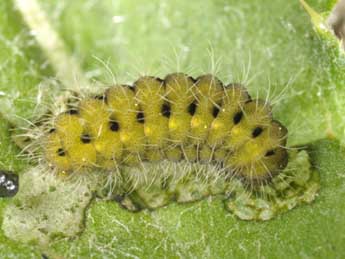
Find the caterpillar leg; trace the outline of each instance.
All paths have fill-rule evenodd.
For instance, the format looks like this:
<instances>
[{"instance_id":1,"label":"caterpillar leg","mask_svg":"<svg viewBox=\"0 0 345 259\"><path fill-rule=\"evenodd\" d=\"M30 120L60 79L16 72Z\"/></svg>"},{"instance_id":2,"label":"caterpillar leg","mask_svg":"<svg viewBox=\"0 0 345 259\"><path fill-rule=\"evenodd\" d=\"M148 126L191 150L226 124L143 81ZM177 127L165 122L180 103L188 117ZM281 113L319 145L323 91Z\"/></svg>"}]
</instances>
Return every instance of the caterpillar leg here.
<instances>
[{"instance_id":1,"label":"caterpillar leg","mask_svg":"<svg viewBox=\"0 0 345 259\"><path fill-rule=\"evenodd\" d=\"M289 151L290 162L286 168L281 174L274 177L270 185L263 185L249 186L239 179L231 177L227 178L221 177L224 172L220 167L211 167L204 164L195 164L192 166L189 164L182 165L167 161L164 163L165 175L157 174L162 168L151 166L152 174L150 180L141 178L141 181L129 185L130 187L120 195L116 195L116 200L126 209L132 211L138 211L144 209L154 209L166 206L172 202L183 203L197 201L209 196L214 196L223 197L226 209L241 219L246 220L255 220L262 221L271 219L301 204L312 202L315 198L320 186L318 173L311 169L311 165L309 161L309 157L306 151ZM132 168L125 172L126 176L140 173ZM168 171L175 172L179 169L180 174L173 177ZM137 181L138 178L134 177L129 181Z\"/></svg>"},{"instance_id":2,"label":"caterpillar leg","mask_svg":"<svg viewBox=\"0 0 345 259\"><path fill-rule=\"evenodd\" d=\"M215 166L195 163L183 162L178 163L169 161L165 161L157 165L147 164L144 168L148 171L144 174L139 170L135 168L128 168L122 172L124 179L128 184L128 188L121 193L119 203L128 210L136 211L144 208L153 209L165 206L172 202L184 203L200 200L208 196L222 194L226 188L227 184L221 176L222 172L221 168Z\"/></svg>"}]
</instances>

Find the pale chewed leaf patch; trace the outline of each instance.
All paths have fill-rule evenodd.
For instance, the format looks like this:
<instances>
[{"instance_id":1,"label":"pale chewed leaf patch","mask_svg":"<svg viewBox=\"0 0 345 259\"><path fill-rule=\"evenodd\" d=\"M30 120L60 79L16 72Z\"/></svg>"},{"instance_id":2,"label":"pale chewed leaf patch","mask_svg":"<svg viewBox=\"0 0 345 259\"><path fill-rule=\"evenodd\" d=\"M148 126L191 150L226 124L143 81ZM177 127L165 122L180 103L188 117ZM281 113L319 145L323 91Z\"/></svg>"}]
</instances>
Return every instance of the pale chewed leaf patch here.
<instances>
[{"instance_id":1,"label":"pale chewed leaf patch","mask_svg":"<svg viewBox=\"0 0 345 259\"><path fill-rule=\"evenodd\" d=\"M22 185L17 195L6 209L4 213L4 218L2 228L6 236L18 241L36 243L44 245L56 237L74 237L83 230L83 219L85 209L92 199L92 192L93 184L85 182L76 183L65 181L50 172L45 172L41 167L35 167L23 174L21 178Z\"/></svg>"}]
</instances>

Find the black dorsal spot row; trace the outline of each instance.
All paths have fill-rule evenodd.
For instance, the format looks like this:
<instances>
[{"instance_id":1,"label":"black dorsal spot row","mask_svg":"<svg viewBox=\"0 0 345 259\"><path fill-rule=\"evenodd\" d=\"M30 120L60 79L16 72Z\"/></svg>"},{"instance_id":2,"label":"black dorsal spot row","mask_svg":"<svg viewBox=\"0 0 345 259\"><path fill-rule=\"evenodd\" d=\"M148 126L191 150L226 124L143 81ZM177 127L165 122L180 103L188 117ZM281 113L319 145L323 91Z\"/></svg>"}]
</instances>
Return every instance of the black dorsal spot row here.
<instances>
[{"instance_id":1,"label":"black dorsal spot row","mask_svg":"<svg viewBox=\"0 0 345 259\"><path fill-rule=\"evenodd\" d=\"M145 121L144 115L143 111L139 111L137 114L136 118L138 122L143 124Z\"/></svg>"},{"instance_id":2,"label":"black dorsal spot row","mask_svg":"<svg viewBox=\"0 0 345 259\"><path fill-rule=\"evenodd\" d=\"M194 102L189 105L188 108L188 113L193 116L195 114L197 107L195 100Z\"/></svg>"},{"instance_id":3,"label":"black dorsal spot row","mask_svg":"<svg viewBox=\"0 0 345 259\"><path fill-rule=\"evenodd\" d=\"M240 111L236 113L233 118L233 122L235 125L239 123L241 120L243 116L243 112L241 111Z\"/></svg>"},{"instance_id":4,"label":"black dorsal spot row","mask_svg":"<svg viewBox=\"0 0 345 259\"><path fill-rule=\"evenodd\" d=\"M91 136L88 134L83 134L80 139L82 143L87 144L91 142Z\"/></svg>"},{"instance_id":5,"label":"black dorsal spot row","mask_svg":"<svg viewBox=\"0 0 345 259\"><path fill-rule=\"evenodd\" d=\"M252 137L255 138L259 136L263 131L263 128L261 127L256 127L252 132Z\"/></svg>"},{"instance_id":6,"label":"black dorsal spot row","mask_svg":"<svg viewBox=\"0 0 345 259\"><path fill-rule=\"evenodd\" d=\"M213 117L216 118L220 110L217 106L214 106L212 112Z\"/></svg>"},{"instance_id":7,"label":"black dorsal spot row","mask_svg":"<svg viewBox=\"0 0 345 259\"><path fill-rule=\"evenodd\" d=\"M171 109L169 104L168 103L164 103L162 106L161 111L162 115L165 117L169 118L171 114Z\"/></svg>"},{"instance_id":8,"label":"black dorsal spot row","mask_svg":"<svg viewBox=\"0 0 345 259\"><path fill-rule=\"evenodd\" d=\"M111 120L109 123L109 129L114 132L115 132L119 131L120 127L119 123L117 121Z\"/></svg>"},{"instance_id":9,"label":"black dorsal spot row","mask_svg":"<svg viewBox=\"0 0 345 259\"><path fill-rule=\"evenodd\" d=\"M66 151L65 153L64 149L60 148L57 150L57 155L62 157L66 155Z\"/></svg>"},{"instance_id":10,"label":"black dorsal spot row","mask_svg":"<svg viewBox=\"0 0 345 259\"><path fill-rule=\"evenodd\" d=\"M274 150L268 150L265 155L267 157L271 156L275 154Z\"/></svg>"},{"instance_id":11,"label":"black dorsal spot row","mask_svg":"<svg viewBox=\"0 0 345 259\"><path fill-rule=\"evenodd\" d=\"M55 132L57 130L55 128L51 128L49 131L50 134Z\"/></svg>"}]
</instances>

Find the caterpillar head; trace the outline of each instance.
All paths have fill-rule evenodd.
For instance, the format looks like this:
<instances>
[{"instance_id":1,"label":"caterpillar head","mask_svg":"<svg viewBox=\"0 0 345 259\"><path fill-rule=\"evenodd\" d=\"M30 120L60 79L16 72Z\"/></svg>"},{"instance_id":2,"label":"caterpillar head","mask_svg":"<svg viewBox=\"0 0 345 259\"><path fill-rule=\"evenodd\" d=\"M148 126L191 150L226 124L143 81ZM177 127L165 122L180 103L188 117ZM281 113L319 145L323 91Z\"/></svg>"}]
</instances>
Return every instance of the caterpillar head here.
<instances>
[{"instance_id":1,"label":"caterpillar head","mask_svg":"<svg viewBox=\"0 0 345 259\"><path fill-rule=\"evenodd\" d=\"M250 182L261 182L270 179L286 167L288 161L288 157L285 145L286 145L287 129L277 121L273 121L269 124L264 126L262 125L255 127L250 138L241 147L234 151L228 161L228 162L239 174ZM262 129L260 131L256 130L258 128Z\"/></svg>"}]
</instances>

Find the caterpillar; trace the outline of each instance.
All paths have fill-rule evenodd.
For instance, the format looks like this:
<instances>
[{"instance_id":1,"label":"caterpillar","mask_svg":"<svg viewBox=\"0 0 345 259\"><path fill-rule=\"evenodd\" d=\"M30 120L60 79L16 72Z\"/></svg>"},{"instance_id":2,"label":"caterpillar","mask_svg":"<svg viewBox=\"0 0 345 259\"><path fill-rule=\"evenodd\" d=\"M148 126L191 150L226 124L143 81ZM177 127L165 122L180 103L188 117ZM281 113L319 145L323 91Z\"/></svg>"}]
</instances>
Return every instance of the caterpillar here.
<instances>
[{"instance_id":1,"label":"caterpillar","mask_svg":"<svg viewBox=\"0 0 345 259\"><path fill-rule=\"evenodd\" d=\"M29 160L35 165L21 176L21 189L4 213L2 228L7 237L16 240L42 244L45 248L57 236L74 237L82 232L86 209L95 196L111 198L129 211L150 210L165 206L172 202L192 202L210 196L221 197L226 209L242 220L268 220L302 203L309 203L314 200L319 187L318 174L312 170L307 152L287 149L287 128L273 118L271 108L267 100L252 99L243 85L236 83L225 85L213 75L204 75L195 79L185 74L177 73L166 76L164 80L153 77L141 77L132 85L120 85L111 87L101 94L78 92L68 98L62 105L66 107L61 114L56 107L44 114L37 123L33 122L25 135L35 138L22 150L30 153ZM49 23L43 19L44 15L36 15L38 19L28 19L29 26L39 35L43 33L44 37L37 37L58 75L74 71L65 77L58 77L62 84L68 86L71 82L70 78L78 78L78 83L84 84L76 65L63 51L62 44L55 32L51 33L53 39L47 46L45 38L49 34ZM70 176L81 181L76 184L59 176ZM21 8L23 13L35 13L29 8ZM53 100L52 106L58 106L58 100ZM45 24L43 31L36 24Z\"/></svg>"},{"instance_id":2,"label":"caterpillar","mask_svg":"<svg viewBox=\"0 0 345 259\"><path fill-rule=\"evenodd\" d=\"M225 197L225 207L242 219L267 220L284 211L304 202L312 202L319 188L317 172L310 170L311 166L306 152L288 151L286 146L288 130L278 121L273 119L271 107L266 100L252 99L243 85L236 83L225 85L213 75L203 75L195 79L183 73L172 73L163 79L147 76L141 77L132 85L118 85L110 87L100 94L95 94L69 99L65 110L43 124L43 134L37 143L41 145L43 163L61 175L83 175L90 171L103 172L117 183L111 188L104 188L98 193L107 192L123 207L131 211L138 211L142 209L154 209L167 205L170 201L187 202L199 200L211 195L221 195Z\"/></svg>"},{"instance_id":3,"label":"caterpillar","mask_svg":"<svg viewBox=\"0 0 345 259\"><path fill-rule=\"evenodd\" d=\"M132 85L118 85L107 88L104 92L91 94L75 93L63 101L62 108L56 113L47 113L26 136L34 136L33 140L25 150L35 157L40 157L38 166L28 178L37 177L45 172L52 172L75 179L92 176L91 180L86 181L99 196L113 199L126 209L132 211L163 207L174 201L180 203L196 201L209 196L223 196L225 208L240 218L247 220L267 220L304 202L309 203L314 199L319 187L318 173L311 168L307 151L288 150L286 146L288 130L278 121L273 119L271 107L266 100L252 99L243 85L236 83L225 85L213 75L203 75L195 79L183 73L172 73L163 79L147 76L141 77Z\"/></svg>"},{"instance_id":4,"label":"caterpillar","mask_svg":"<svg viewBox=\"0 0 345 259\"><path fill-rule=\"evenodd\" d=\"M271 219L301 204L313 202L320 188L318 172L312 168L307 151L287 147L287 128L272 117L272 109L268 102L252 98L242 84L232 83L225 85L213 75L203 75L195 79L182 73L173 73L162 79L147 76L141 77L132 85L121 85L111 86L101 93L67 92L65 99L53 99L53 108L47 111L25 129L23 144L17 141L35 165L21 176L22 185L12 204L6 208L2 227L6 236L16 240L46 244L57 234L72 238L83 230L81 223L88 205L96 197L114 201L128 211L154 210L174 202L181 203L192 202L210 197L218 197L223 201L225 209L240 219L263 221Z\"/></svg>"},{"instance_id":5,"label":"caterpillar","mask_svg":"<svg viewBox=\"0 0 345 259\"><path fill-rule=\"evenodd\" d=\"M216 169L227 171L229 175L237 175L250 184L267 181L286 167L288 159L286 148L287 129L279 122L272 118L271 109L268 103L261 100L253 100L241 84L230 84L226 86L218 79L211 75L203 75L196 79L181 73L167 75L164 80L148 76L138 79L133 86L115 86L108 89L103 94L81 100L67 111L57 116L52 123L53 124L43 142L44 155L50 166L63 173L78 172L92 168L115 170L124 166L139 166L144 162L156 163L165 160L174 162L185 161L192 163L209 163L214 165Z\"/></svg>"}]
</instances>

